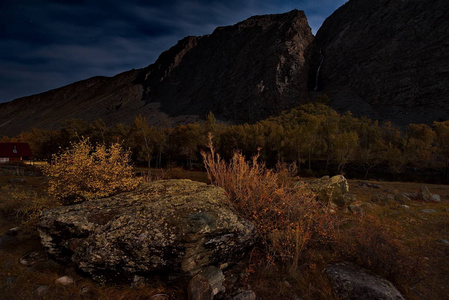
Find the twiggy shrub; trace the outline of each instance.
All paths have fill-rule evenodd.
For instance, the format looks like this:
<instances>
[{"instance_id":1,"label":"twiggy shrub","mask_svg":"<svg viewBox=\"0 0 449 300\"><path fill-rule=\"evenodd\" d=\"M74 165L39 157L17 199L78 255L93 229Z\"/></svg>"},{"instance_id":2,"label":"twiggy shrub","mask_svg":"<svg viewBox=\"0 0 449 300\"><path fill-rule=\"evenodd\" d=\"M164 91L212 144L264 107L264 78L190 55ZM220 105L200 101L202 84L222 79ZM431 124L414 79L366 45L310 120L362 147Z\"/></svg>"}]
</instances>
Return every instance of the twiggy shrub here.
<instances>
[{"instance_id":1,"label":"twiggy shrub","mask_svg":"<svg viewBox=\"0 0 449 300\"><path fill-rule=\"evenodd\" d=\"M140 180L133 176L132 166L130 164L130 153L122 149L121 145L117 143L113 144L109 147L102 145L93 146L88 139L82 139L79 143L73 144L71 148L66 150L60 154L53 156L51 164L44 167L43 172L48 178L48 190L49 194L60 200L64 204L70 204L86 200L90 200L109 196L120 192L134 189L139 184Z\"/></svg>"},{"instance_id":2,"label":"twiggy shrub","mask_svg":"<svg viewBox=\"0 0 449 300\"><path fill-rule=\"evenodd\" d=\"M212 183L225 189L238 212L255 224L264 244L267 248L267 256L273 264L277 258L290 262L292 272L296 271L301 254L305 251L312 241L328 238L334 227L332 218L326 213L315 199L313 194L303 188L290 188L290 184L284 177L280 179L279 173L274 172L258 161L259 155L252 156L251 161L246 161L243 155L236 152L229 162L224 161L215 151L210 138L209 146L210 152L202 152L204 162L209 178ZM288 171L281 171L282 175Z\"/></svg>"}]
</instances>

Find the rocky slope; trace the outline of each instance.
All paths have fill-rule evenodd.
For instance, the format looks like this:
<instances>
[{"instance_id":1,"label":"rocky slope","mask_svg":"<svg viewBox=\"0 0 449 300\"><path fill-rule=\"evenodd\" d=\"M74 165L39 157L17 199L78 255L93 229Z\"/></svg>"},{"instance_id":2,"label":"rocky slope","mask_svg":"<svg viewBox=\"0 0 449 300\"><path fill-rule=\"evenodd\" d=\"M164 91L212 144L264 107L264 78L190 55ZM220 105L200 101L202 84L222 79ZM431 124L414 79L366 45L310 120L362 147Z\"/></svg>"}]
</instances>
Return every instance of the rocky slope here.
<instances>
[{"instance_id":1,"label":"rocky slope","mask_svg":"<svg viewBox=\"0 0 449 300\"><path fill-rule=\"evenodd\" d=\"M322 62L318 78L318 89L328 93L332 100L331 105L341 111L350 110L359 115L367 115L372 118L390 120L398 124L419 123L449 119L449 40L449 3L445 0L351 0L336 11L327 19L316 35L314 57L310 74L310 88L316 88L316 72Z\"/></svg>"},{"instance_id":2,"label":"rocky slope","mask_svg":"<svg viewBox=\"0 0 449 300\"><path fill-rule=\"evenodd\" d=\"M144 115L156 125L171 125L195 121L212 111L220 119L233 122L251 122L256 121L297 105L301 99L307 98L307 74L308 70L305 50L312 41L313 37L304 12L295 10L285 14L256 16L232 26L219 27L212 34L200 37L186 37L173 47L160 55L155 63L141 70L134 70L120 74L112 78L98 77L79 82L48 92L18 99L8 103L0 104L0 135L14 135L32 127L47 128L57 128L60 121L69 118L80 118L86 120L102 118L108 123L129 122L138 114Z\"/></svg>"}]
</instances>

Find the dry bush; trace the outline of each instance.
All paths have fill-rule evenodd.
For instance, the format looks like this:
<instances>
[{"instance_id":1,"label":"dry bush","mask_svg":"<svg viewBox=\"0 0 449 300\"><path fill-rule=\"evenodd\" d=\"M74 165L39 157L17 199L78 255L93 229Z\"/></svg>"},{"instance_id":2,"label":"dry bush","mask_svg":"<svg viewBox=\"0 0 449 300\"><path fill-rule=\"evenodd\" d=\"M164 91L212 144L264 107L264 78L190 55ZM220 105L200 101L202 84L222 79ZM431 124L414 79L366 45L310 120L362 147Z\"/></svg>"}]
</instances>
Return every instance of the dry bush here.
<instances>
[{"instance_id":1,"label":"dry bush","mask_svg":"<svg viewBox=\"0 0 449 300\"><path fill-rule=\"evenodd\" d=\"M122 149L121 145L117 143L111 145L109 148L100 144L95 147L90 143L88 139L83 139L78 143L72 144L72 148L66 150L60 154L53 156L51 164L44 167L43 172L48 178L48 190L49 194L60 200L64 204L69 204L86 200L90 200L109 196L120 192L134 189L141 181L133 176L132 166L130 164L130 153Z\"/></svg>"},{"instance_id":2,"label":"dry bush","mask_svg":"<svg viewBox=\"0 0 449 300\"><path fill-rule=\"evenodd\" d=\"M278 259L289 262L291 273L296 271L301 255L313 241L319 241L328 238L334 229L333 219L325 211L315 199L314 195L303 188L290 188L289 182L279 177L280 174L266 168L265 164L258 162L259 154L253 156L249 162L237 151L229 162L224 161L215 151L210 138L209 146L210 153L201 152L210 182L221 187L228 193L237 211L242 215L254 223L262 239L262 243L267 247L267 254L268 262L273 263ZM285 174L288 170L284 170L279 173Z\"/></svg>"}]
</instances>

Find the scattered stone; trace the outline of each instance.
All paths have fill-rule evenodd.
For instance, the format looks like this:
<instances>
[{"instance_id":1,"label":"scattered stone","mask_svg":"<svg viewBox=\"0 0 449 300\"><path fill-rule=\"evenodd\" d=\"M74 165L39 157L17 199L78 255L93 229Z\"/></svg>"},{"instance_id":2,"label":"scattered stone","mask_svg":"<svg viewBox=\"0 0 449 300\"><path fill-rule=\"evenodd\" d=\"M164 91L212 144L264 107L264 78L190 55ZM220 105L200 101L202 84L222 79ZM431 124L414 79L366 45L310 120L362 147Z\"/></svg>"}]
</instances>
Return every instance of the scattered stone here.
<instances>
[{"instance_id":1,"label":"scattered stone","mask_svg":"<svg viewBox=\"0 0 449 300\"><path fill-rule=\"evenodd\" d=\"M344 263L331 264L324 270L331 282L333 289L340 299L345 299L383 300L405 300L398 290L393 285L391 282L368 271L352 264L344 262Z\"/></svg>"},{"instance_id":2,"label":"scattered stone","mask_svg":"<svg viewBox=\"0 0 449 300\"><path fill-rule=\"evenodd\" d=\"M49 254L59 261L66 262L73 262L83 271L89 274L100 283L112 282L123 283L132 281L135 274L155 272L166 272L171 276L194 275L209 265L231 264L238 262L251 245L255 242L257 235L253 224L237 215L232 209L224 190L218 187L188 180L162 180L143 184L134 191L120 194L113 197L85 202L69 206L59 207L44 211L41 216L38 228L42 243Z\"/></svg>"},{"instance_id":3,"label":"scattered stone","mask_svg":"<svg viewBox=\"0 0 449 300\"><path fill-rule=\"evenodd\" d=\"M355 194L349 193L347 193L343 195L343 198L346 204L348 205L353 203L357 201L357 196Z\"/></svg>"},{"instance_id":4,"label":"scattered stone","mask_svg":"<svg viewBox=\"0 0 449 300\"><path fill-rule=\"evenodd\" d=\"M407 205L403 204L401 205L400 206L400 207L408 210L409 209L411 208Z\"/></svg>"},{"instance_id":5,"label":"scattered stone","mask_svg":"<svg viewBox=\"0 0 449 300\"><path fill-rule=\"evenodd\" d=\"M190 281L188 285L188 299L191 300L212 300L214 296L211 285L210 286L209 280L200 274L196 274Z\"/></svg>"},{"instance_id":6,"label":"scattered stone","mask_svg":"<svg viewBox=\"0 0 449 300\"><path fill-rule=\"evenodd\" d=\"M65 286L69 285L74 283L74 281L72 277L68 276L63 276L55 280L55 283L64 285Z\"/></svg>"},{"instance_id":7,"label":"scattered stone","mask_svg":"<svg viewBox=\"0 0 449 300\"><path fill-rule=\"evenodd\" d=\"M256 295L253 291L249 290L248 291L244 291L237 294L232 297L231 300L254 300L256 299Z\"/></svg>"},{"instance_id":8,"label":"scattered stone","mask_svg":"<svg viewBox=\"0 0 449 300\"><path fill-rule=\"evenodd\" d=\"M214 296L219 293L225 291L225 287L223 286L224 276L222 270L218 268L213 266L210 266L200 271L199 274L207 278L212 290Z\"/></svg>"},{"instance_id":9,"label":"scattered stone","mask_svg":"<svg viewBox=\"0 0 449 300\"><path fill-rule=\"evenodd\" d=\"M380 187L379 185L367 182L361 182L360 184L359 182L359 187L364 188L369 188L367 187L379 189Z\"/></svg>"},{"instance_id":10,"label":"scattered stone","mask_svg":"<svg viewBox=\"0 0 449 300\"><path fill-rule=\"evenodd\" d=\"M440 196L436 194L432 194L428 189L425 185L421 186L419 195L423 201L428 202L441 202L441 198Z\"/></svg>"},{"instance_id":11,"label":"scattered stone","mask_svg":"<svg viewBox=\"0 0 449 300\"><path fill-rule=\"evenodd\" d=\"M348 207L349 211L355 214L360 214L364 212L363 208L361 206L355 205L349 205Z\"/></svg>"},{"instance_id":12,"label":"scattered stone","mask_svg":"<svg viewBox=\"0 0 449 300\"><path fill-rule=\"evenodd\" d=\"M439 239L438 242L439 242L448 246L449 246L449 240L443 239Z\"/></svg>"},{"instance_id":13,"label":"scattered stone","mask_svg":"<svg viewBox=\"0 0 449 300\"><path fill-rule=\"evenodd\" d=\"M37 287L34 292L34 295L38 297L42 297L46 295L49 291L49 286L47 285L42 285L38 287Z\"/></svg>"},{"instance_id":14,"label":"scattered stone","mask_svg":"<svg viewBox=\"0 0 449 300\"><path fill-rule=\"evenodd\" d=\"M436 213L438 212L434 209L425 209L421 210L423 213Z\"/></svg>"},{"instance_id":15,"label":"scattered stone","mask_svg":"<svg viewBox=\"0 0 449 300\"><path fill-rule=\"evenodd\" d=\"M37 251L27 254L21 258L20 258L19 262L23 265L28 266L32 266L39 262L44 261L46 260L46 256L44 252L42 251Z\"/></svg>"},{"instance_id":16,"label":"scattered stone","mask_svg":"<svg viewBox=\"0 0 449 300\"><path fill-rule=\"evenodd\" d=\"M325 202L333 202L339 206L343 207L347 205L344 195L349 192L349 186L347 181L345 177L341 175L337 175L330 178L327 176L309 183L308 187L314 192L316 193L319 200Z\"/></svg>"},{"instance_id":17,"label":"scattered stone","mask_svg":"<svg viewBox=\"0 0 449 300\"><path fill-rule=\"evenodd\" d=\"M394 201L401 204L408 203L412 200L407 196L408 195L401 193L403 194L396 194L394 197Z\"/></svg>"},{"instance_id":18,"label":"scattered stone","mask_svg":"<svg viewBox=\"0 0 449 300\"><path fill-rule=\"evenodd\" d=\"M14 227L10 229L5 233L5 235L14 236L18 235L18 234L20 231L20 227Z\"/></svg>"},{"instance_id":19,"label":"scattered stone","mask_svg":"<svg viewBox=\"0 0 449 300\"><path fill-rule=\"evenodd\" d=\"M379 193L377 193L373 195L371 199L372 202L384 205L389 203L393 201L395 197L389 194Z\"/></svg>"},{"instance_id":20,"label":"scattered stone","mask_svg":"<svg viewBox=\"0 0 449 300\"><path fill-rule=\"evenodd\" d=\"M160 293L158 294L152 295L150 298L150 300L168 300L173 299L167 294Z\"/></svg>"},{"instance_id":21,"label":"scattered stone","mask_svg":"<svg viewBox=\"0 0 449 300\"><path fill-rule=\"evenodd\" d=\"M79 291L80 295L87 295L91 293L92 293L92 289L91 287L86 285L86 286L81 287Z\"/></svg>"},{"instance_id":22,"label":"scattered stone","mask_svg":"<svg viewBox=\"0 0 449 300\"><path fill-rule=\"evenodd\" d=\"M26 183L26 179L20 178L10 178L8 181L9 183L14 184L21 184Z\"/></svg>"},{"instance_id":23,"label":"scattered stone","mask_svg":"<svg viewBox=\"0 0 449 300\"><path fill-rule=\"evenodd\" d=\"M441 202L441 199L440 195L436 194L432 194L433 202Z\"/></svg>"},{"instance_id":24,"label":"scattered stone","mask_svg":"<svg viewBox=\"0 0 449 300\"><path fill-rule=\"evenodd\" d=\"M5 279L6 283L6 285L11 285L16 281L17 277L13 276L9 276L11 277L8 277Z\"/></svg>"}]
</instances>

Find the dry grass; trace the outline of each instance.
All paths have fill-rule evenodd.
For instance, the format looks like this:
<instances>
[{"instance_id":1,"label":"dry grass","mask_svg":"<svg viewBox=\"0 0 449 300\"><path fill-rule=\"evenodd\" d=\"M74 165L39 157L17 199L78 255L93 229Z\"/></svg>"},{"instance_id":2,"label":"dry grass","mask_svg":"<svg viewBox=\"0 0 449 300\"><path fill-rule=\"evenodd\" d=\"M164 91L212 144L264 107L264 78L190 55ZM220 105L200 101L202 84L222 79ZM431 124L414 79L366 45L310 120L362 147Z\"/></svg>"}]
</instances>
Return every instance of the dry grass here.
<instances>
[{"instance_id":1,"label":"dry grass","mask_svg":"<svg viewBox=\"0 0 449 300\"><path fill-rule=\"evenodd\" d=\"M430 191L442 197L442 203L426 203L412 200L406 209L394 201L381 206L370 201L375 193L389 194L419 191L420 183L372 182L381 185L379 189L358 187L360 181L354 180L349 181L351 193L356 194L358 201L375 205L364 206L365 214L355 215L339 210L336 215L321 214L324 207L301 194L297 195L288 184L288 173L283 167L280 174L269 170L256 160L247 162L240 156L235 157L233 169L225 168L215 155L215 167L221 167L221 174L227 176L223 183L235 182L234 195L243 194L235 203L236 207L242 206L241 213L248 214L265 238L265 244L260 244L245 261L246 267L235 272L246 272L242 282L264 299L295 299L296 295L303 299L338 299L332 293L329 282L323 272L327 263L338 260L351 260L393 281L406 299L446 299L449 292L449 247L439 240L449 240L449 185L427 185ZM185 299L185 282L170 287L166 282L156 280L150 285L138 287L120 286L101 286L77 273L72 266L62 266L50 260L39 263L32 267L23 266L19 262L20 257L32 251L42 250L35 230L30 225L30 230L23 231L13 242L2 245L0 249L0 299L36 299L35 290L39 285L49 285L49 292L44 299L148 299L157 294L170 295L171 299ZM45 181L43 177L6 175L0 177L0 233L6 232L10 227L23 226L20 211L24 211L33 203L34 195L42 195ZM165 178L207 179L207 174L176 169L164 171ZM332 240L327 240L320 230L326 230L327 218L338 218L341 223ZM55 284L54 280L63 274L75 277L75 285L66 287ZM26 182L12 185L7 181L12 178L24 178ZM321 223L314 220L316 216L326 216ZM18 192L29 195L26 197L13 197ZM423 209L434 209L435 213L424 213ZM82 290L90 290L82 296ZM288 226L287 220L293 221ZM315 224L320 229L316 232Z\"/></svg>"}]
</instances>

